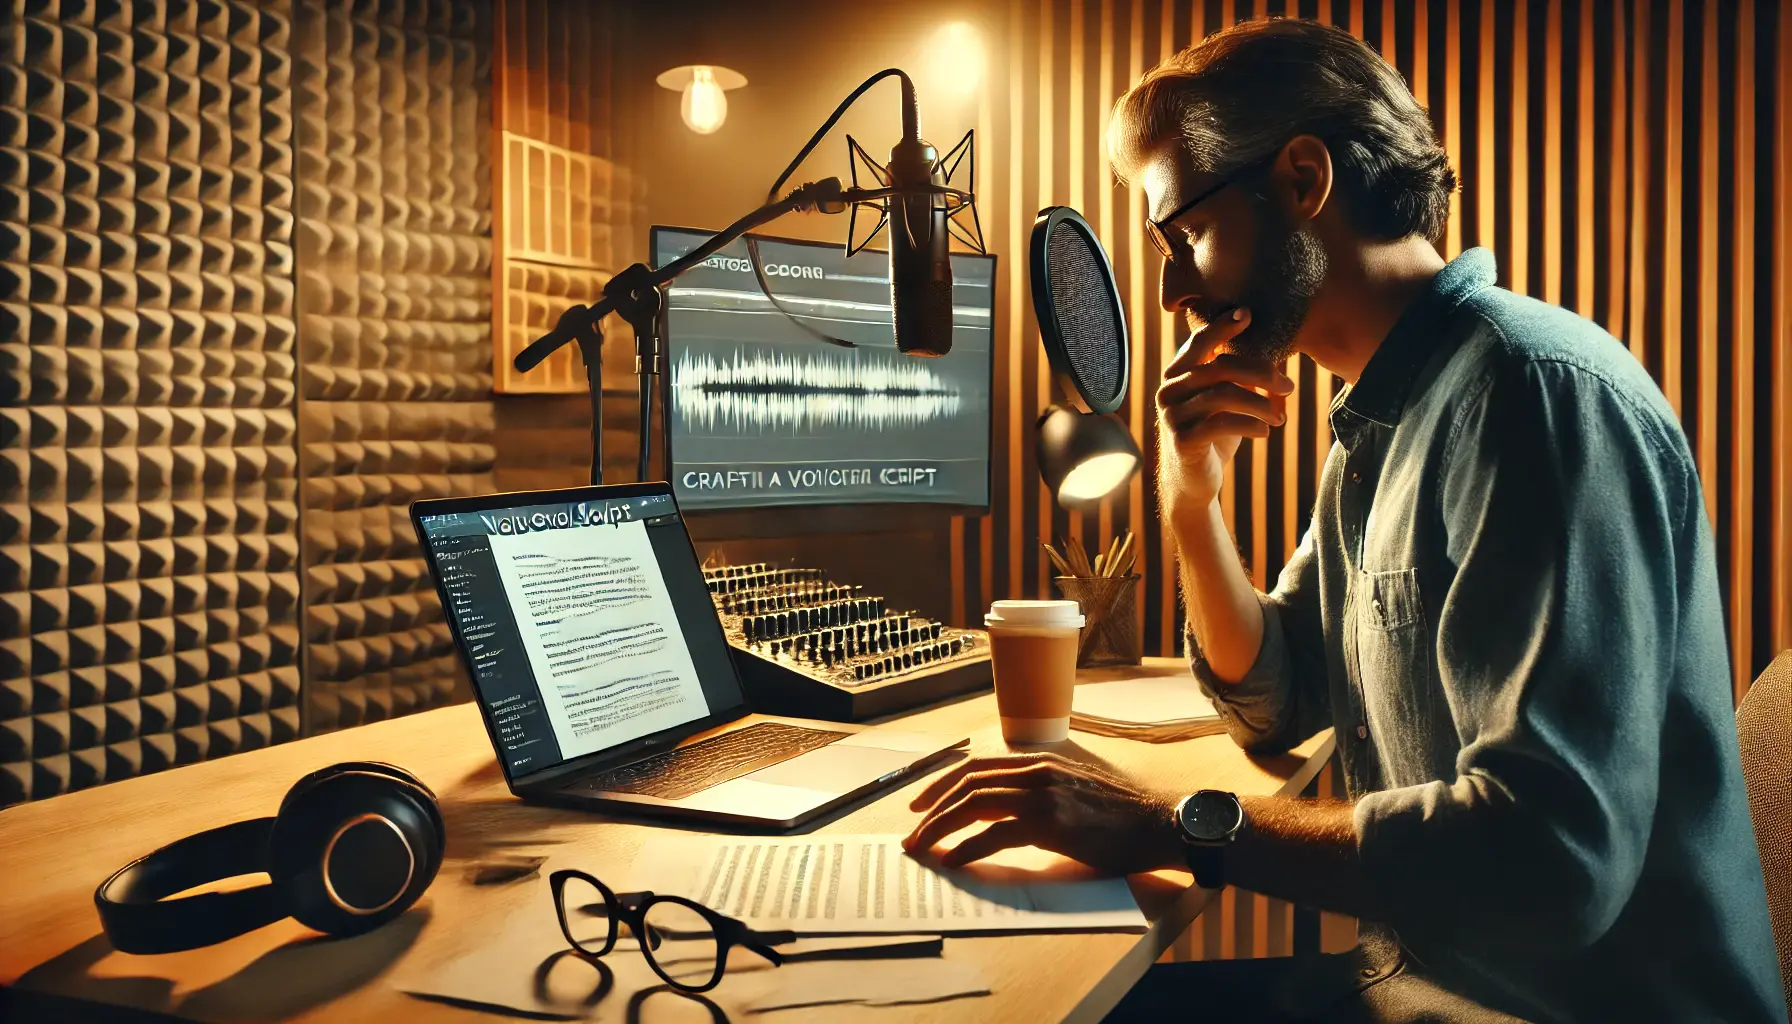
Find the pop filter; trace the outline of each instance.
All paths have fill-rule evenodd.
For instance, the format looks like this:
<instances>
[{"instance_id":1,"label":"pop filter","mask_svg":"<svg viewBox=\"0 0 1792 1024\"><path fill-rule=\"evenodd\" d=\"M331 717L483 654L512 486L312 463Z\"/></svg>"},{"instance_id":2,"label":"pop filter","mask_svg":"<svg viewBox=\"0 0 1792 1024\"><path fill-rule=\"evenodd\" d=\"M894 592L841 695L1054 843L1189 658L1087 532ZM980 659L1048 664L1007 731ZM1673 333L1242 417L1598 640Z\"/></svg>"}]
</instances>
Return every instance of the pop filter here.
<instances>
[{"instance_id":1,"label":"pop filter","mask_svg":"<svg viewBox=\"0 0 1792 1024\"><path fill-rule=\"evenodd\" d=\"M1056 205L1040 211L1032 231L1030 249L1031 293L1044 347L1061 390L1085 412L1109 415L1119 409L1129 388L1129 345L1125 320L1109 259L1092 229L1076 211Z\"/></svg>"}]
</instances>

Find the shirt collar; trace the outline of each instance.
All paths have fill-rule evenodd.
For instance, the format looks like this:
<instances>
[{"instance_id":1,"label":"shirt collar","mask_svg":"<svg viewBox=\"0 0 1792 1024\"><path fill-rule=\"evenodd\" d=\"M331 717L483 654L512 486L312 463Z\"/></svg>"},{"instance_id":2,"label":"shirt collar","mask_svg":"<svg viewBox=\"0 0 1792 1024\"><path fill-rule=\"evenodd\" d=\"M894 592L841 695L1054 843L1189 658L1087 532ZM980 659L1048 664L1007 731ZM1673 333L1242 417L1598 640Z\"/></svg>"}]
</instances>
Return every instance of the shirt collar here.
<instances>
[{"instance_id":1,"label":"shirt collar","mask_svg":"<svg viewBox=\"0 0 1792 1024\"><path fill-rule=\"evenodd\" d=\"M1425 291L1410 303L1386 338L1371 356L1358 380L1340 396L1336 408L1389 427L1397 426L1413 386L1423 368L1436 353L1442 325L1463 301L1497 281L1497 267L1493 254L1485 248L1472 248L1461 253L1436 274Z\"/></svg>"}]
</instances>

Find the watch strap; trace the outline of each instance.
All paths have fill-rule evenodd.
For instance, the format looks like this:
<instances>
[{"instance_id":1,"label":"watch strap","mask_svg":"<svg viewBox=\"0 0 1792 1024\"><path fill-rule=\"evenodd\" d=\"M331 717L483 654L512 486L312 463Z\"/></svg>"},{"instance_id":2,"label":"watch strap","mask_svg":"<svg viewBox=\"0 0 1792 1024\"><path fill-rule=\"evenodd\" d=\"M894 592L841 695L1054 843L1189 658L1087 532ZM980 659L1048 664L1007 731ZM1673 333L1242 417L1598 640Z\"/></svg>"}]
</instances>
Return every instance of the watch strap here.
<instances>
[{"instance_id":1,"label":"watch strap","mask_svg":"<svg viewBox=\"0 0 1792 1024\"><path fill-rule=\"evenodd\" d=\"M1225 845L1197 845L1191 844L1185 847L1186 861L1197 885L1204 889L1217 890L1225 887L1224 875Z\"/></svg>"}]
</instances>

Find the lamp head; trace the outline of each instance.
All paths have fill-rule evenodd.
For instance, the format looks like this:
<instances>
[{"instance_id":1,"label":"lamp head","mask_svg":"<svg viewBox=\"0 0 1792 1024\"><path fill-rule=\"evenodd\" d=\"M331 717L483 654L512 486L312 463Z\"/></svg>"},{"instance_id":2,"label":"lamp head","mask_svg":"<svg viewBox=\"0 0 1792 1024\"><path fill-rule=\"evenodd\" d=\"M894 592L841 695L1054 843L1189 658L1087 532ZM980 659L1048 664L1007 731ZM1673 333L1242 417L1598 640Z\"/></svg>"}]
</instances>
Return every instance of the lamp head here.
<instances>
[{"instance_id":1,"label":"lamp head","mask_svg":"<svg viewBox=\"0 0 1792 1024\"><path fill-rule=\"evenodd\" d=\"M1061 405L1051 405L1037 423L1037 457L1041 476L1060 504L1070 509L1095 503L1124 486L1141 464L1140 452L1125 425L1112 415L1083 413Z\"/></svg>"}]
</instances>

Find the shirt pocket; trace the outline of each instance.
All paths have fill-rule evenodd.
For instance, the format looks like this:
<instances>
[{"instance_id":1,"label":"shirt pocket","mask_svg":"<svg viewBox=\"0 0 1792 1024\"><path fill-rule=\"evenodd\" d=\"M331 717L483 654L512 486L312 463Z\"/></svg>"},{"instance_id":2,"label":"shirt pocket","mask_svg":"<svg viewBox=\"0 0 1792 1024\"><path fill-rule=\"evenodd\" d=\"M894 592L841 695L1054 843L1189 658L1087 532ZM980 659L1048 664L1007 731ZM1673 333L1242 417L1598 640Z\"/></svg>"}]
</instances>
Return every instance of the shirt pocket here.
<instances>
[{"instance_id":1,"label":"shirt pocket","mask_svg":"<svg viewBox=\"0 0 1792 1024\"><path fill-rule=\"evenodd\" d=\"M1374 744L1388 787L1417 785L1434 778L1432 751L1436 745L1430 632L1416 569L1411 568L1372 572L1359 571L1359 597L1355 604L1359 684L1370 742Z\"/></svg>"}]
</instances>

